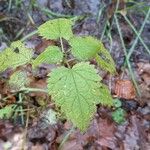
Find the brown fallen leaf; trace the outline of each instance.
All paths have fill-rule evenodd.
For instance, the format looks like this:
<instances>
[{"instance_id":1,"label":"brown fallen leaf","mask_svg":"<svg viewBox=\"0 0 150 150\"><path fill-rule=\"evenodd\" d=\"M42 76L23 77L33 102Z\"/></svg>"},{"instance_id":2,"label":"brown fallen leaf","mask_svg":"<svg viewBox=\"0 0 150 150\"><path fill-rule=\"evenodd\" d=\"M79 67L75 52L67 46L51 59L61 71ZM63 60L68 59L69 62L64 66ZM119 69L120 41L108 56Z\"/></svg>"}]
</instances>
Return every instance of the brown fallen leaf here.
<instances>
[{"instance_id":1,"label":"brown fallen leaf","mask_svg":"<svg viewBox=\"0 0 150 150\"><path fill-rule=\"evenodd\" d=\"M107 10L107 16L109 20L114 14L116 9L117 4L117 0L112 0L112 1L108 7ZM118 10L122 11L121 12L121 13L126 14L127 12L126 11L126 7L125 0L120 0L119 3Z\"/></svg>"},{"instance_id":2,"label":"brown fallen leaf","mask_svg":"<svg viewBox=\"0 0 150 150\"><path fill-rule=\"evenodd\" d=\"M55 45L55 42L51 40L47 40L43 39L41 42L41 43L38 44L35 48L37 54L39 54L45 50L45 48L51 45Z\"/></svg>"},{"instance_id":3,"label":"brown fallen leaf","mask_svg":"<svg viewBox=\"0 0 150 150\"><path fill-rule=\"evenodd\" d=\"M46 89L47 87L46 79L38 79L40 80L36 79L33 79L31 83L30 81L30 86L29 87L41 89ZM48 97L46 95L48 94L41 92L34 92L30 93L30 96L35 97L33 96L37 96L45 98Z\"/></svg>"},{"instance_id":4,"label":"brown fallen leaf","mask_svg":"<svg viewBox=\"0 0 150 150\"><path fill-rule=\"evenodd\" d=\"M114 134L116 130L115 124L109 120L107 118L103 119L100 118L98 121L99 133L99 137L97 141L95 142L98 144L103 147L105 147L113 149L117 149L117 140L114 135L116 134Z\"/></svg>"},{"instance_id":5,"label":"brown fallen leaf","mask_svg":"<svg viewBox=\"0 0 150 150\"><path fill-rule=\"evenodd\" d=\"M141 62L137 64L138 68L138 70L137 71L141 78L145 83L148 87L150 84L150 63L143 63Z\"/></svg>"},{"instance_id":6,"label":"brown fallen leaf","mask_svg":"<svg viewBox=\"0 0 150 150\"><path fill-rule=\"evenodd\" d=\"M7 120L8 121L4 120L0 120L0 148L2 148L2 150L6 149L6 145L7 147L7 149L16 150L18 150L23 146L25 146L25 150L27 149L27 144L24 140L24 136L23 129L21 127L17 126L16 126L9 121ZM24 145L23 144L23 142L25 142Z\"/></svg>"},{"instance_id":7,"label":"brown fallen leaf","mask_svg":"<svg viewBox=\"0 0 150 150\"><path fill-rule=\"evenodd\" d=\"M116 84L115 85L115 93L117 97L127 99L133 99L137 96L136 95L135 89L131 81L129 80L117 80Z\"/></svg>"},{"instance_id":8,"label":"brown fallen leaf","mask_svg":"<svg viewBox=\"0 0 150 150\"><path fill-rule=\"evenodd\" d=\"M136 117L138 116L134 115L130 117L130 123L126 128L124 135L125 139L123 141L125 150L137 150L135 149L139 150L137 149L142 150L148 150L147 147L148 146L147 143L148 142L147 139L145 129L141 124L141 121Z\"/></svg>"},{"instance_id":9,"label":"brown fallen leaf","mask_svg":"<svg viewBox=\"0 0 150 150\"><path fill-rule=\"evenodd\" d=\"M139 75L140 74L146 73L150 75L150 63L147 63L141 62L137 64L138 68Z\"/></svg>"},{"instance_id":10,"label":"brown fallen leaf","mask_svg":"<svg viewBox=\"0 0 150 150\"><path fill-rule=\"evenodd\" d=\"M146 104L150 105L150 89L145 83L141 83L139 86L139 88L141 92L141 97L139 99L141 103L141 104L148 103Z\"/></svg>"},{"instance_id":11,"label":"brown fallen leaf","mask_svg":"<svg viewBox=\"0 0 150 150\"><path fill-rule=\"evenodd\" d=\"M143 63L145 62L141 62L136 65L138 66L137 73L139 76L140 83L139 88L141 92L140 102L143 104L145 103L150 104L150 100L149 102L150 96L150 63L145 63L147 62Z\"/></svg>"}]
</instances>

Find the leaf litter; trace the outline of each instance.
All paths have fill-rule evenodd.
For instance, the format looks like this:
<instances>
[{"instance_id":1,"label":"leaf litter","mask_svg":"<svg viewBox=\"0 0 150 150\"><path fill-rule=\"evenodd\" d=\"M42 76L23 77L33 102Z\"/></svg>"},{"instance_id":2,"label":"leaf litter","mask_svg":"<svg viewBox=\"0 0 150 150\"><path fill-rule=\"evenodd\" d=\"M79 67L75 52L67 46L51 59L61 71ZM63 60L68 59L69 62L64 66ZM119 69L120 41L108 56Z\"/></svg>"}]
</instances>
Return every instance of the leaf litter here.
<instances>
[{"instance_id":1,"label":"leaf litter","mask_svg":"<svg viewBox=\"0 0 150 150\"><path fill-rule=\"evenodd\" d=\"M102 115L96 114L87 132L83 134L76 130L72 133L62 147L62 149L67 150L85 149L96 150L103 150L107 149L120 150L136 150L134 149L149 150L150 148L150 137L149 130L150 126L149 111L150 87L149 89L150 73L149 71L150 65L148 60L146 63L140 59L147 58L141 49L140 52L135 50L135 54L133 60L138 59L134 62L138 61L137 68L134 68L135 73L138 78L137 79L142 94L141 98L137 98L136 103L139 103L135 109L128 109L128 114L126 117L126 122L120 126L112 121L109 114L111 111L103 109ZM34 120L28 130L28 136L26 144L31 149L50 149L57 150L61 140L58 142L56 141L60 136L62 140L68 131L72 126L71 124L67 129L64 124L65 120L60 121L59 120L55 126L42 129L41 130L40 119L37 118L37 122ZM3 149L3 147L7 146L11 149L20 148L22 140L23 128L13 124L9 121L0 120L0 149ZM84 21L80 22L76 30L77 33L82 34L93 35L98 36L98 29L93 18L89 18ZM47 69L43 71L41 66L40 69L38 76L34 79L32 83L33 87L42 88L46 88L45 78L48 73ZM0 97L10 96L9 101L13 103L17 100L17 96L12 96L12 93L10 93L9 89L5 83L4 80L0 79ZM81 7L74 7L74 12L78 13L87 12L89 7L92 13L92 0L90 4L86 1L80 3L78 0L74 4ZM115 58L117 55L117 59L118 66L122 63L123 57L124 57L119 44L118 40L116 40L116 45L114 43L114 49L116 49L116 46L118 44L119 53L113 55ZM42 97L44 100L47 99L47 95L40 93L34 93L31 97L36 99L38 97ZM59 9L57 3L53 0L51 6L52 10ZM59 2L59 6L61 5L61 10L64 11L68 9L68 7L65 8ZM130 38L133 36L130 30L124 30L124 32L128 31L131 36L126 38ZM129 44L132 43L132 39L129 39ZM125 28L126 26L123 22L122 26ZM138 19L134 20L137 25ZM48 66L43 65L44 69ZM7 77L7 73L3 76ZM54 105L51 107L55 109ZM125 98L124 102L127 103ZM124 105L123 108L127 109ZM98 4L97 0L95 4ZM127 32L125 35L129 35ZM101 109L98 105L98 109ZM96 10L98 8L96 5ZM120 55L122 57L119 59ZM84 10L80 9L83 8ZM116 37L113 38L117 39ZM51 70L51 68L48 69Z\"/></svg>"}]
</instances>

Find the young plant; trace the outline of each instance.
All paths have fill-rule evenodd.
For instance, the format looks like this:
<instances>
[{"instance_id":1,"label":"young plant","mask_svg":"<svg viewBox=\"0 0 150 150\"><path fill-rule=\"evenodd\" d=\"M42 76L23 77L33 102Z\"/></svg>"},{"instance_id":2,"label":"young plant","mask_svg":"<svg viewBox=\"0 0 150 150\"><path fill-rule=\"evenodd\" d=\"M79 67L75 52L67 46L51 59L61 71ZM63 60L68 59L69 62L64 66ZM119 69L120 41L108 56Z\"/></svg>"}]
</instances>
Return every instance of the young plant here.
<instances>
[{"instance_id":1,"label":"young plant","mask_svg":"<svg viewBox=\"0 0 150 150\"><path fill-rule=\"evenodd\" d=\"M122 104L120 100L118 99L114 99L113 101L115 109L112 113L112 117L113 119L116 123L121 124L125 122L125 117L126 113L124 109L121 108Z\"/></svg>"},{"instance_id":2,"label":"young plant","mask_svg":"<svg viewBox=\"0 0 150 150\"><path fill-rule=\"evenodd\" d=\"M95 60L100 67L105 70L111 73L115 73L115 65L109 53L105 48L102 43L102 42L90 36L82 36L80 37L73 34L72 29L73 24L71 20L67 19L54 19L47 22L43 24L38 28L38 32L41 37L48 40L54 40L60 42L60 46L50 46L45 49L36 59L32 60L32 50L25 47L24 44L19 41L15 42L11 44L10 48L8 48L0 54L0 71L4 71L6 69L10 67L15 68L19 66L27 63L31 63L34 68L38 66L43 63L52 64L59 64L57 68L53 69L48 75L47 84L48 92L51 96L56 105L60 107L63 114L65 114L67 119L71 120L74 126L78 127L81 131L85 131L89 125L92 118L96 111L96 105L100 103L107 106L113 106L112 98L108 89L107 86L101 83L102 79L94 65L90 64L90 60ZM73 66L70 63L70 59L76 60Z\"/></svg>"}]
</instances>

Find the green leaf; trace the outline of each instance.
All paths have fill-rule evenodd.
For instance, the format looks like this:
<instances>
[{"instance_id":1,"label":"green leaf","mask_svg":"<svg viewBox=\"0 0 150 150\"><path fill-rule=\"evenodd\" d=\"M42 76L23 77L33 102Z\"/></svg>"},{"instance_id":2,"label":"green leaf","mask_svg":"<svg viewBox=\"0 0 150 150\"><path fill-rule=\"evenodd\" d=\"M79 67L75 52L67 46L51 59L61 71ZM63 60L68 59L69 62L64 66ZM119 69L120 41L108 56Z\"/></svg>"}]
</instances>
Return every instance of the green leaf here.
<instances>
[{"instance_id":1,"label":"green leaf","mask_svg":"<svg viewBox=\"0 0 150 150\"><path fill-rule=\"evenodd\" d=\"M100 67L105 70L108 71L113 74L116 72L115 65L115 64L110 54L107 50L102 43L100 43L100 47L98 55L97 53L95 59Z\"/></svg>"},{"instance_id":2,"label":"green leaf","mask_svg":"<svg viewBox=\"0 0 150 150\"><path fill-rule=\"evenodd\" d=\"M72 27L72 21L68 19L67 19L59 18L61 19L56 19L48 21L43 24L38 28L39 34L41 36L44 38L49 39L55 39L55 40L61 37L62 38L67 39L65 40L69 40L73 35L71 27Z\"/></svg>"},{"instance_id":3,"label":"green leaf","mask_svg":"<svg viewBox=\"0 0 150 150\"><path fill-rule=\"evenodd\" d=\"M121 101L118 99L113 99L113 104L115 108L120 108L122 105Z\"/></svg>"},{"instance_id":4,"label":"green leaf","mask_svg":"<svg viewBox=\"0 0 150 150\"><path fill-rule=\"evenodd\" d=\"M28 84L29 80L28 80L26 72L21 71L17 71L11 75L9 82L10 87L13 89L18 90L24 87L25 87L26 84Z\"/></svg>"},{"instance_id":5,"label":"green leaf","mask_svg":"<svg viewBox=\"0 0 150 150\"><path fill-rule=\"evenodd\" d=\"M125 122L125 118L126 112L121 108L116 109L113 113L112 111L112 116L113 120L119 124L121 124Z\"/></svg>"},{"instance_id":6,"label":"green leaf","mask_svg":"<svg viewBox=\"0 0 150 150\"><path fill-rule=\"evenodd\" d=\"M102 105L109 106L113 106L113 100L109 90L108 89L106 85L102 84L101 85L99 89L99 94L100 102ZM98 102L99 104L99 101Z\"/></svg>"},{"instance_id":7,"label":"green leaf","mask_svg":"<svg viewBox=\"0 0 150 150\"><path fill-rule=\"evenodd\" d=\"M9 105L1 109L0 110L0 119L9 119L11 117L15 107L17 106L13 104L14 105Z\"/></svg>"},{"instance_id":8,"label":"green leaf","mask_svg":"<svg viewBox=\"0 0 150 150\"><path fill-rule=\"evenodd\" d=\"M100 103L102 97L100 93L100 89L101 85L99 82L101 81L101 77L97 74L97 72L92 65L90 65L87 63L80 63L75 65L72 69L68 68L62 67L55 69L49 74L48 85L49 94L51 95L53 100L55 101L56 105L61 106L61 109L63 113L65 113L66 117L73 122L73 124L79 128L83 131L87 128L93 116L96 111L96 104Z\"/></svg>"},{"instance_id":9,"label":"green leaf","mask_svg":"<svg viewBox=\"0 0 150 150\"><path fill-rule=\"evenodd\" d=\"M10 47L5 49L4 51L0 53L0 72L4 71L5 70L10 67L14 69L15 68L21 65L23 65L30 61L32 57L32 50L28 48L27 49L21 41L15 41L14 43L13 41Z\"/></svg>"},{"instance_id":10,"label":"green leaf","mask_svg":"<svg viewBox=\"0 0 150 150\"><path fill-rule=\"evenodd\" d=\"M100 41L99 41L96 39L90 36L80 37L75 37L77 36L73 37L74 38L70 39L69 44L70 44L72 48L72 52L73 56L81 60L87 60L95 57L98 52L99 51L101 47L100 45Z\"/></svg>"},{"instance_id":11,"label":"green leaf","mask_svg":"<svg viewBox=\"0 0 150 150\"><path fill-rule=\"evenodd\" d=\"M40 54L32 63L33 67L35 67L42 63L52 64L57 63L61 61L62 61L63 57L63 54L59 48L60 47L54 46L50 46L46 48L45 51Z\"/></svg>"}]
</instances>

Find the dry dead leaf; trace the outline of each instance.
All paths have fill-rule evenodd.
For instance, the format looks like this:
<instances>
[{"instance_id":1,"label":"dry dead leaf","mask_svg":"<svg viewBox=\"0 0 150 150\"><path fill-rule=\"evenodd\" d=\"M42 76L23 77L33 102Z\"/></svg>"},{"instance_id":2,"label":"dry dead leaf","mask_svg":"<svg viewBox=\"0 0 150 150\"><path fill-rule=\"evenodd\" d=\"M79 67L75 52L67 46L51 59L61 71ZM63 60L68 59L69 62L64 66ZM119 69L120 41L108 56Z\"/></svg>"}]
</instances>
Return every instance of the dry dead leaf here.
<instances>
[{"instance_id":1,"label":"dry dead leaf","mask_svg":"<svg viewBox=\"0 0 150 150\"><path fill-rule=\"evenodd\" d=\"M141 62L137 64L138 68L139 75L140 74L146 73L150 75L150 63L147 63Z\"/></svg>"},{"instance_id":2,"label":"dry dead leaf","mask_svg":"<svg viewBox=\"0 0 150 150\"><path fill-rule=\"evenodd\" d=\"M41 42L41 43L38 44L35 48L37 54L39 54L45 50L45 48L51 45L55 45L55 42L51 40L47 40L43 39Z\"/></svg>"},{"instance_id":3,"label":"dry dead leaf","mask_svg":"<svg viewBox=\"0 0 150 150\"><path fill-rule=\"evenodd\" d=\"M117 0L112 0L112 1L108 7L107 10L107 16L109 20L114 14L117 4ZM118 10L120 10L122 14L126 15L127 11L126 13L126 7L125 0L120 0L119 3Z\"/></svg>"},{"instance_id":4,"label":"dry dead leaf","mask_svg":"<svg viewBox=\"0 0 150 150\"><path fill-rule=\"evenodd\" d=\"M146 147L147 144L145 135L144 130L146 130L142 127L139 118L138 120L136 115L132 115L134 116L131 116L130 120L130 124L127 127L125 133L125 137L124 142L123 140L125 150L149 150Z\"/></svg>"},{"instance_id":5,"label":"dry dead leaf","mask_svg":"<svg viewBox=\"0 0 150 150\"><path fill-rule=\"evenodd\" d=\"M30 87L35 88L44 89L48 88L47 87L46 79L42 79L36 80L38 79L33 79L31 83L30 81ZM32 97L37 96L41 97L46 98L46 93L40 92L33 92L30 94Z\"/></svg>"},{"instance_id":6,"label":"dry dead leaf","mask_svg":"<svg viewBox=\"0 0 150 150\"><path fill-rule=\"evenodd\" d=\"M113 149L117 149L117 139L115 138L115 134L114 134L116 130L115 124L107 119L101 119L100 117L98 125L99 127L99 139L95 142L98 144L102 146L107 147Z\"/></svg>"},{"instance_id":7,"label":"dry dead leaf","mask_svg":"<svg viewBox=\"0 0 150 150\"><path fill-rule=\"evenodd\" d=\"M140 99L141 103L146 103L150 104L150 100L149 102L150 96L150 63L147 63L141 62L137 64L138 68L137 72L139 75L141 81L140 82L139 88L141 92L141 96Z\"/></svg>"},{"instance_id":8,"label":"dry dead leaf","mask_svg":"<svg viewBox=\"0 0 150 150\"><path fill-rule=\"evenodd\" d=\"M117 97L127 99L134 99L136 95L135 89L131 81L129 80L117 80L116 84L115 85L115 93Z\"/></svg>"}]
</instances>

